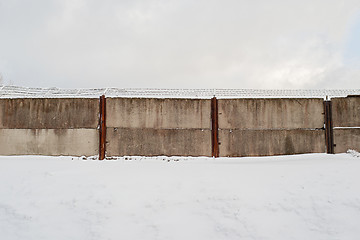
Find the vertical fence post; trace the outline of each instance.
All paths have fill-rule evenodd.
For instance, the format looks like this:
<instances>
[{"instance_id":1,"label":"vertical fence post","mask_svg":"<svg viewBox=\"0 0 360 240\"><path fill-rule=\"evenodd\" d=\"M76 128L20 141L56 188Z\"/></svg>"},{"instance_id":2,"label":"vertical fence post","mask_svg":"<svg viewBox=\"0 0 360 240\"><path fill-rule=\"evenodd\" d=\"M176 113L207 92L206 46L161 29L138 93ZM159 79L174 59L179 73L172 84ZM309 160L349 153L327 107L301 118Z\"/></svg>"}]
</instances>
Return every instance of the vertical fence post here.
<instances>
[{"instance_id":1,"label":"vertical fence post","mask_svg":"<svg viewBox=\"0 0 360 240\"><path fill-rule=\"evenodd\" d=\"M212 157L219 157L219 150L218 131L218 101L215 96L211 100L211 113L212 131Z\"/></svg>"},{"instance_id":2,"label":"vertical fence post","mask_svg":"<svg viewBox=\"0 0 360 240\"><path fill-rule=\"evenodd\" d=\"M106 100L105 95L101 95L99 101L99 144L99 160L101 160L105 159L106 145Z\"/></svg>"},{"instance_id":3,"label":"vertical fence post","mask_svg":"<svg viewBox=\"0 0 360 240\"><path fill-rule=\"evenodd\" d=\"M334 139L333 132L332 113L332 102L330 101L324 101L324 109L325 117L324 115L325 121L325 136L326 150L328 154L334 154Z\"/></svg>"}]
</instances>

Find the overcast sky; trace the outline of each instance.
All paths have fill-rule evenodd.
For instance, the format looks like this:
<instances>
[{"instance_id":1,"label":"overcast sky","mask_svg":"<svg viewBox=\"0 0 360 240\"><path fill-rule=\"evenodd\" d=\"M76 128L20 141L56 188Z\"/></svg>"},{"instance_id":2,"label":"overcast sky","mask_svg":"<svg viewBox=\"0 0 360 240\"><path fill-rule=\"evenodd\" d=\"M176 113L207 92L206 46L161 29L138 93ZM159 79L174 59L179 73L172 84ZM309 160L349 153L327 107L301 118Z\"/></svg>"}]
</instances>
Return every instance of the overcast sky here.
<instances>
[{"instance_id":1,"label":"overcast sky","mask_svg":"<svg viewBox=\"0 0 360 240\"><path fill-rule=\"evenodd\" d=\"M3 83L31 87L87 88L109 87L132 88L250 88L281 89L344 88L360 88L360 0L354 0L196 0L11 0L0 0L0 72L4 78Z\"/></svg>"}]
</instances>

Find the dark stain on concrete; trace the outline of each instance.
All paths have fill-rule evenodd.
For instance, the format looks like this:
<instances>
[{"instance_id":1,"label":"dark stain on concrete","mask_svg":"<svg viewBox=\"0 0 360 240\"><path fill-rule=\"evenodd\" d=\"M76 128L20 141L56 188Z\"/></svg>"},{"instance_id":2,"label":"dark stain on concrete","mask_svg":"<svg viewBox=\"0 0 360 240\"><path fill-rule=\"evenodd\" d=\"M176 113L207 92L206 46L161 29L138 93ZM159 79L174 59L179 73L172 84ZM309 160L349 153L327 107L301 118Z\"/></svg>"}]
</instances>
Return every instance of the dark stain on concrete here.
<instances>
[{"instance_id":1,"label":"dark stain on concrete","mask_svg":"<svg viewBox=\"0 0 360 240\"><path fill-rule=\"evenodd\" d=\"M289 135L285 137L285 154L289 155L290 154L294 154L295 152L295 150L293 142L291 136L289 136Z\"/></svg>"}]
</instances>

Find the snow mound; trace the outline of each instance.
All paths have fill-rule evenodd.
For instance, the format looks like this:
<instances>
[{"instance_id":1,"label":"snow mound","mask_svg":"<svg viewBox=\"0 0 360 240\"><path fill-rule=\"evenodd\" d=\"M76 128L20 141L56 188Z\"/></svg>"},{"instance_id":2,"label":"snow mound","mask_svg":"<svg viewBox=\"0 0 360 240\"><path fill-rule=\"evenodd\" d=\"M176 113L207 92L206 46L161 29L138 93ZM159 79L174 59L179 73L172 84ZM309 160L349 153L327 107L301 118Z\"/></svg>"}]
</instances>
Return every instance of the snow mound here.
<instances>
[{"instance_id":1,"label":"snow mound","mask_svg":"<svg viewBox=\"0 0 360 240\"><path fill-rule=\"evenodd\" d=\"M346 152L349 154L353 156L354 157L360 157L360 153L355 150L350 149Z\"/></svg>"}]
</instances>

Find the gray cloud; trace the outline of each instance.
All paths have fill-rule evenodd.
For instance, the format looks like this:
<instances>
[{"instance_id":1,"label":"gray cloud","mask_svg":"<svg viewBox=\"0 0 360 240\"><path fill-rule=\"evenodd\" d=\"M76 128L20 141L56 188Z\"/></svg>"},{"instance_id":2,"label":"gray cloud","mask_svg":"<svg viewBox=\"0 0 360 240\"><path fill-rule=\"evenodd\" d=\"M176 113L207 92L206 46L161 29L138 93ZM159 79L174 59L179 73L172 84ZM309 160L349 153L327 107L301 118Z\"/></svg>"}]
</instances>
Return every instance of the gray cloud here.
<instances>
[{"instance_id":1,"label":"gray cloud","mask_svg":"<svg viewBox=\"0 0 360 240\"><path fill-rule=\"evenodd\" d=\"M187 88L360 88L360 68L355 64L347 64L344 60L344 51L354 16L359 13L360 4L357 0L331 1L320 0L314 1L287 1L283 0L263 1L226 1L152 0L112 1L58 0L10 1L0 0L0 69L5 79L18 85L49 87L144 87Z\"/></svg>"}]
</instances>

